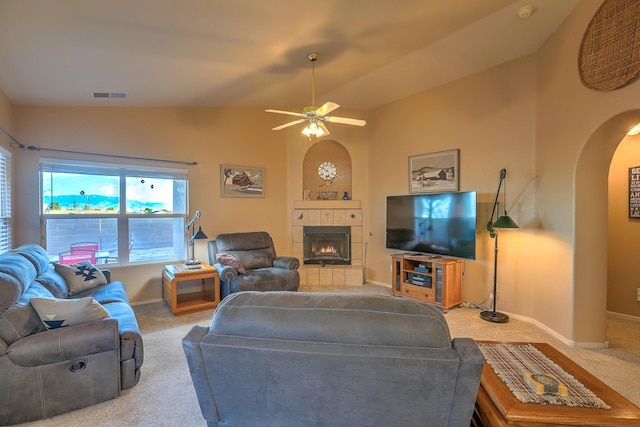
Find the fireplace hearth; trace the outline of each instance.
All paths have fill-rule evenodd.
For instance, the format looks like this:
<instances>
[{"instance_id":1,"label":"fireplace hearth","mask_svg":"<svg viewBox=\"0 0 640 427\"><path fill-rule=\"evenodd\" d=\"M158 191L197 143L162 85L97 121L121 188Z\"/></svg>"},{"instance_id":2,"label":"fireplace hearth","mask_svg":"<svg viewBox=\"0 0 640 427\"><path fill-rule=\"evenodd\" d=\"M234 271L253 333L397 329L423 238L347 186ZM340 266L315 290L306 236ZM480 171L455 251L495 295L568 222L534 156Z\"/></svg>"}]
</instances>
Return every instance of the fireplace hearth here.
<instances>
[{"instance_id":1,"label":"fireplace hearth","mask_svg":"<svg viewBox=\"0 0 640 427\"><path fill-rule=\"evenodd\" d=\"M351 227L347 226L305 226L303 229L303 264L338 265L351 265Z\"/></svg>"}]
</instances>

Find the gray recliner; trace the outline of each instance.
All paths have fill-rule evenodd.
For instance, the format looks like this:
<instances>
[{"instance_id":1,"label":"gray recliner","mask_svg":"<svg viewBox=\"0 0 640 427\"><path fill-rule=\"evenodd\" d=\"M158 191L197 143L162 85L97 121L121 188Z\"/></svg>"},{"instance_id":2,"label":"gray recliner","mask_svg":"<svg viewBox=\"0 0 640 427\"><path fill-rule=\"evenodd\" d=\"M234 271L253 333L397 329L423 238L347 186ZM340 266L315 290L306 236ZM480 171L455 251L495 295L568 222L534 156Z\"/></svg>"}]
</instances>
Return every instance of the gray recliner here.
<instances>
[{"instance_id":1,"label":"gray recliner","mask_svg":"<svg viewBox=\"0 0 640 427\"><path fill-rule=\"evenodd\" d=\"M469 427L485 358L471 338L451 338L444 315L434 307L416 300L376 295L273 292L240 292L227 298L218 306L209 328L195 325L182 341L202 414L209 426L374 426Z\"/></svg>"},{"instance_id":2,"label":"gray recliner","mask_svg":"<svg viewBox=\"0 0 640 427\"><path fill-rule=\"evenodd\" d=\"M221 299L232 293L244 291L297 291L300 285L299 262L298 258L287 256L277 256L272 239L266 231L254 232L219 234L216 239L208 242L208 251L210 264L216 267L220 277L221 287ZM217 262L216 257L217 253L227 253L236 258L242 265L247 272L240 274L237 268Z\"/></svg>"}]
</instances>

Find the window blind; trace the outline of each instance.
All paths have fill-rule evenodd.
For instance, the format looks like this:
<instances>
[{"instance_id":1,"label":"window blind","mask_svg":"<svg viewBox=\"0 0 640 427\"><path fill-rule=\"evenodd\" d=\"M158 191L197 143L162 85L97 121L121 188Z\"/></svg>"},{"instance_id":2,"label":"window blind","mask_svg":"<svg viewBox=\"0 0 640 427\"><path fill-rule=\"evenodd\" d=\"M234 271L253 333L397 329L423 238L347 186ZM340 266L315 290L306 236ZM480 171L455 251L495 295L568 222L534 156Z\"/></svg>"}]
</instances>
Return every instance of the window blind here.
<instances>
[{"instance_id":1,"label":"window blind","mask_svg":"<svg viewBox=\"0 0 640 427\"><path fill-rule=\"evenodd\" d=\"M11 153L0 147L0 253L4 253L12 248L11 193Z\"/></svg>"}]
</instances>

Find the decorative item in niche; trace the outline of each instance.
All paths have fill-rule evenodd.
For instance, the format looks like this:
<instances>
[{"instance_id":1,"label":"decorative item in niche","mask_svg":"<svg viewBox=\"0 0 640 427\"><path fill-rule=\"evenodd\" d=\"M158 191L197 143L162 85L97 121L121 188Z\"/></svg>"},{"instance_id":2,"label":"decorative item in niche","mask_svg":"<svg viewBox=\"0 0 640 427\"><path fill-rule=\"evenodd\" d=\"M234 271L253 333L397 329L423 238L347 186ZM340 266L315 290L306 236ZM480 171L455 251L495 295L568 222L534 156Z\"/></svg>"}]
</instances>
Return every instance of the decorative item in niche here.
<instances>
[{"instance_id":1,"label":"decorative item in niche","mask_svg":"<svg viewBox=\"0 0 640 427\"><path fill-rule=\"evenodd\" d=\"M640 31L640 2L636 0L605 0L591 20L585 32L580 48L578 63L579 73L583 85L591 89L605 91L619 89L635 81L640 74L640 39L638 35Z\"/></svg>"},{"instance_id":2,"label":"decorative item in niche","mask_svg":"<svg viewBox=\"0 0 640 427\"><path fill-rule=\"evenodd\" d=\"M459 149L409 156L409 189L410 193L420 193L442 191L459 191Z\"/></svg>"},{"instance_id":3,"label":"decorative item in niche","mask_svg":"<svg viewBox=\"0 0 640 427\"><path fill-rule=\"evenodd\" d=\"M253 198L264 197L264 182L265 169L258 167L236 166L220 164L220 191L221 197L246 197Z\"/></svg>"},{"instance_id":4,"label":"decorative item in niche","mask_svg":"<svg viewBox=\"0 0 640 427\"><path fill-rule=\"evenodd\" d=\"M635 219L640 218L640 166L629 168L629 219Z\"/></svg>"},{"instance_id":5,"label":"decorative item in niche","mask_svg":"<svg viewBox=\"0 0 640 427\"><path fill-rule=\"evenodd\" d=\"M317 194L317 200L336 200L337 198L337 192L335 191L318 191Z\"/></svg>"},{"instance_id":6,"label":"decorative item in niche","mask_svg":"<svg viewBox=\"0 0 640 427\"><path fill-rule=\"evenodd\" d=\"M333 163L329 162L325 162L320 165L318 169L318 173L321 179L325 181L331 181L337 176L337 171L336 167Z\"/></svg>"}]
</instances>

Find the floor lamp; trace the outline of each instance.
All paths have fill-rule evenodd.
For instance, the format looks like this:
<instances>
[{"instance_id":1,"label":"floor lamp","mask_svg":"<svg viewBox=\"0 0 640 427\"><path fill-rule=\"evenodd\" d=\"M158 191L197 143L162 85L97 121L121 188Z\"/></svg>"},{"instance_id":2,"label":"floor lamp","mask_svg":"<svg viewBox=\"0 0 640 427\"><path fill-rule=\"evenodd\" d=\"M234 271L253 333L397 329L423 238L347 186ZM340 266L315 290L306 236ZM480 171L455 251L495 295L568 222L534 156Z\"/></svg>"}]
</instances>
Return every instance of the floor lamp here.
<instances>
[{"instance_id":1,"label":"floor lamp","mask_svg":"<svg viewBox=\"0 0 640 427\"><path fill-rule=\"evenodd\" d=\"M195 232L195 220L200 218L200 212L201 211L197 210L194 215L194 216L186 226L186 231L189 237L188 244L191 249L191 257L186 263L186 265L198 265L202 263L199 260L195 258L195 240L204 239L208 238L202 230L200 225L200 221L198 221L198 230L199 231Z\"/></svg>"},{"instance_id":2,"label":"floor lamp","mask_svg":"<svg viewBox=\"0 0 640 427\"><path fill-rule=\"evenodd\" d=\"M497 289L498 243L498 233L497 229L515 229L519 228L518 226L508 214L506 208L506 169L501 169L498 187L494 201L490 219L487 225L491 238L494 238L494 265L493 288L493 299L492 310L488 310L480 312L480 317L484 320L496 323L506 323L510 320L508 315L496 311ZM504 197L503 201L504 207L503 214L497 218L494 223L494 216L499 215L499 194L504 180Z\"/></svg>"}]
</instances>

